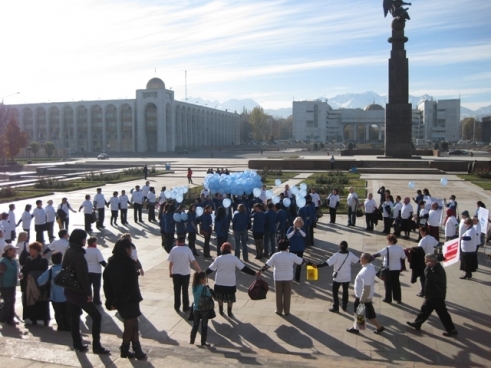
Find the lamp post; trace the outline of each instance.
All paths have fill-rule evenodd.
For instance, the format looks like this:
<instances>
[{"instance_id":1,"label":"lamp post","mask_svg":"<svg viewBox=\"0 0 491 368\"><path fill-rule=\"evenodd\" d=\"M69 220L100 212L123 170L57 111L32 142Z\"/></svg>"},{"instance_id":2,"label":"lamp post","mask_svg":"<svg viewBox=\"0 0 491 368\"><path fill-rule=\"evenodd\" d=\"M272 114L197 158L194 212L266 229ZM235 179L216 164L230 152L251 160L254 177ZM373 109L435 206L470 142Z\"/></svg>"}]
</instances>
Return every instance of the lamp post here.
<instances>
[{"instance_id":1,"label":"lamp post","mask_svg":"<svg viewBox=\"0 0 491 368\"><path fill-rule=\"evenodd\" d=\"M18 92L4 96L1 98L2 102L1 102L3 106L4 102L4 99L12 96L20 94L20 92Z\"/></svg>"}]
</instances>

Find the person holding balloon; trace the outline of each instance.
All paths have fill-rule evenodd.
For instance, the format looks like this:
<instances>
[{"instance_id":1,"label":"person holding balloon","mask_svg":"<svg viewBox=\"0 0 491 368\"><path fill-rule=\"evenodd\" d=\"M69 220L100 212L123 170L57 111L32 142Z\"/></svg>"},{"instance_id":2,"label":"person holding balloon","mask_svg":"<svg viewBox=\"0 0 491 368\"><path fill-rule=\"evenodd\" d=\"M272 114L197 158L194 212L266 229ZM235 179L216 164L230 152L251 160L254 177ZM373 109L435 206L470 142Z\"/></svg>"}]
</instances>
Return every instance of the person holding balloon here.
<instances>
[{"instance_id":1,"label":"person holding balloon","mask_svg":"<svg viewBox=\"0 0 491 368\"><path fill-rule=\"evenodd\" d=\"M183 219L186 223L186 228L188 235L188 245L192 252L195 257L199 255L196 250L196 245L197 223L196 204L191 204L187 213L188 214L181 214L181 219L185 215L187 216Z\"/></svg>"},{"instance_id":2,"label":"person holding balloon","mask_svg":"<svg viewBox=\"0 0 491 368\"><path fill-rule=\"evenodd\" d=\"M212 230L212 225L213 221L211 216L212 210L212 205L207 205L204 209L204 211L201 216L201 223L200 227L201 233L204 237L203 249L204 257L207 258L211 258L210 249L210 241Z\"/></svg>"},{"instance_id":3,"label":"person holding balloon","mask_svg":"<svg viewBox=\"0 0 491 368\"><path fill-rule=\"evenodd\" d=\"M263 211L263 204L256 203L253 208L253 213L250 215L253 220L253 224L252 229L256 250L256 259L260 259L263 257L264 243L265 224L266 220L265 215Z\"/></svg>"},{"instance_id":4,"label":"person holding balloon","mask_svg":"<svg viewBox=\"0 0 491 368\"><path fill-rule=\"evenodd\" d=\"M225 207L219 206L216 212L215 222L215 226L214 230L216 234L217 240L217 256L221 256L221 248L222 244L226 242L228 237L229 227L230 222L228 216L227 216Z\"/></svg>"},{"instance_id":5,"label":"person holding balloon","mask_svg":"<svg viewBox=\"0 0 491 368\"><path fill-rule=\"evenodd\" d=\"M232 227L235 240L235 256L240 259L240 253L242 247L243 256L243 260L248 263L248 250L247 246L248 234L248 230L251 224L250 219L247 213L245 205L241 203L238 206L237 212L235 212L232 221Z\"/></svg>"}]
</instances>

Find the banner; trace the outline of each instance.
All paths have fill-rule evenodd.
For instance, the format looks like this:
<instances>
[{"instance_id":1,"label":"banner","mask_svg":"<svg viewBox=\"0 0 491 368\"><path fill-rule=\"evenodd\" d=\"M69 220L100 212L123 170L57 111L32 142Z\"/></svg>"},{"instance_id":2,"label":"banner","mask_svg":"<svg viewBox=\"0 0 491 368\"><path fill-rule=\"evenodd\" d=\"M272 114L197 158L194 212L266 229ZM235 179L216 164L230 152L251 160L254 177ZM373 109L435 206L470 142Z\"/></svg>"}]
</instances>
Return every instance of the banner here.
<instances>
[{"instance_id":1,"label":"banner","mask_svg":"<svg viewBox=\"0 0 491 368\"><path fill-rule=\"evenodd\" d=\"M445 242L442 248L442 253L445 259L445 260L441 262L441 263L443 267L447 267L452 265L456 263L460 260L460 238L458 238Z\"/></svg>"},{"instance_id":2,"label":"banner","mask_svg":"<svg viewBox=\"0 0 491 368\"><path fill-rule=\"evenodd\" d=\"M481 232L485 234L487 233L488 225L489 214L489 210L485 208L479 206L478 215L479 222L481 226Z\"/></svg>"}]
</instances>

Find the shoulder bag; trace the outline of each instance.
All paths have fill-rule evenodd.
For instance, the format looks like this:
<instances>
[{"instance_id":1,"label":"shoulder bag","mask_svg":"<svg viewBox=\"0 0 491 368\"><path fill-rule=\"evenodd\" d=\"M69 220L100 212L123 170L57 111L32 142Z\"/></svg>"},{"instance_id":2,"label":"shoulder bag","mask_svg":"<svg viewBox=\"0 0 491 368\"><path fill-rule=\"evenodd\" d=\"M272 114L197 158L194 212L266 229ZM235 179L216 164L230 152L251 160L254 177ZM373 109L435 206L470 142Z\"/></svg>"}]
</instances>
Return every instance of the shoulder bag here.
<instances>
[{"instance_id":1,"label":"shoulder bag","mask_svg":"<svg viewBox=\"0 0 491 368\"><path fill-rule=\"evenodd\" d=\"M69 268L63 269L58 273L54 279L54 283L58 286L78 292L82 293L83 291L82 287L78 280L75 277L75 276L72 271L71 268L67 267Z\"/></svg>"},{"instance_id":2,"label":"shoulder bag","mask_svg":"<svg viewBox=\"0 0 491 368\"><path fill-rule=\"evenodd\" d=\"M206 291L207 289L208 288L204 287L198 303L198 307L199 311L204 312L214 309L214 302L212 296L210 296L206 295Z\"/></svg>"},{"instance_id":3,"label":"shoulder bag","mask_svg":"<svg viewBox=\"0 0 491 368\"><path fill-rule=\"evenodd\" d=\"M346 257L341 265L338 269L338 270L333 272L332 277L335 278L336 278L338 273L343 266L349 256L349 251Z\"/></svg>"},{"instance_id":4,"label":"shoulder bag","mask_svg":"<svg viewBox=\"0 0 491 368\"><path fill-rule=\"evenodd\" d=\"M385 281L389 278L389 249L387 246L387 267L386 267L383 265L380 267L376 274L377 277L382 280Z\"/></svg>"}]
</instances>

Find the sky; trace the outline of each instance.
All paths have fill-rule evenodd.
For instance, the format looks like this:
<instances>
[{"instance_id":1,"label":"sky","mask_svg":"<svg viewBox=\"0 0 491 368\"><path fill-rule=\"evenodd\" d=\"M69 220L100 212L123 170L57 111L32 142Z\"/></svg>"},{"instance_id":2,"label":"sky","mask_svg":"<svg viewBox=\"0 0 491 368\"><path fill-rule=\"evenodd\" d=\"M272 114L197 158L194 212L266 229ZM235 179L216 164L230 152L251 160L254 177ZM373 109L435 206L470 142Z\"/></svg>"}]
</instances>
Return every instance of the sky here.
<instances>
[{"instance_id":1,"label":"sky","mask_svg":"<svg viewBox=\"0 0 491 368\"><path fill-rule=\"evenodd\" d=\"M5 104L134 98L136 89L144 89L148 80L156 76L165 82L166 88L175 90L175 99L185 100L185 71L187 71L187 95L222 102L231 99L252 98L265 108L274 109L291 106L292 101L335 96L339 94L371 91L387 96L388 84L387 66L391 46L387 41L391 31L391 15L384 18L382 0L307 0L301 1L261 0L257 1L155 0L0 0L1 17L0 98L4 98ZM416 96L430 94L436 99L461 98L463 106L473 109L491 105L491 31L489 26L491 0L413 0L405 30L407 56L409 60L409 94Z\"/></svg>"}]
</instances>

